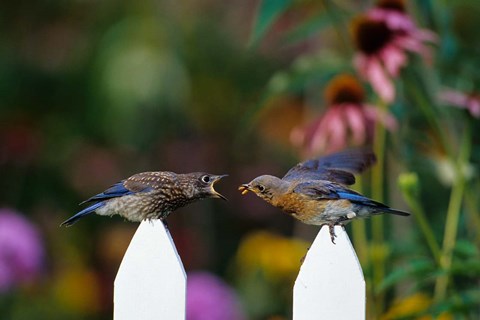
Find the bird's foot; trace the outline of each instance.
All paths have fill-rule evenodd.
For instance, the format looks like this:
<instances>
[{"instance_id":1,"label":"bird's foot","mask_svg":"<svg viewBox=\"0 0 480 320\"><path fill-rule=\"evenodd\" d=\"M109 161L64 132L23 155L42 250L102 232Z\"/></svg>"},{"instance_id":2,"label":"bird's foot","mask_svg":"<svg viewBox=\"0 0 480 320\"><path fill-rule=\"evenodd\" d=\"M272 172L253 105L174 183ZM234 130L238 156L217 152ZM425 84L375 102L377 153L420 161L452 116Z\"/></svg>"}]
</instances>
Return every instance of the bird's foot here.
<instances>
[{"instance_id":1,"label":"bird's foot","mask_svg":"<svg viewBox=\"0 0 480 320\"><path fill-rule=\"evenodd\" d=\"M329 230L331 241L334 244L336 244L335 241L336 236L334 228L335 226L335 224L328 224Z\"/></svg>"},{"instance_id":2,"label":"bird's foot","mask_svg":"<svg viewBox=\"0 0 480 320\"><path fill-rule=\"evenodd\" d=\"M335 241L336 235L334 229L334 225L335 227L336 223L325 223L321 225L321 229L324 226L328 226L329 228L329 232L332 244L336 244Z\"/></svg>"}]
</instances>

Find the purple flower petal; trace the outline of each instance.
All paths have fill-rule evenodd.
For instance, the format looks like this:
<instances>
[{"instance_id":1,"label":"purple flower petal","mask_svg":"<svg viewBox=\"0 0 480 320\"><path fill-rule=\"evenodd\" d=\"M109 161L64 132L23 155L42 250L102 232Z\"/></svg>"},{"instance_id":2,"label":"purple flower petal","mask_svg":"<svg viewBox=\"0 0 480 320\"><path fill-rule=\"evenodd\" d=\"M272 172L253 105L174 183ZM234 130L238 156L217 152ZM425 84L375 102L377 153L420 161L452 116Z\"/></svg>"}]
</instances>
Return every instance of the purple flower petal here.
<instances>
[{"instance_id":1,"label":"purple flower petal","mask_svg":"<svg viewBox=\"0 0 480 320\"><path fill-rule=\"evenodd\" d=\"M456 90L446 89L445 89L440 92L438 96L441 101L445 103L451 104L453 106L462 108L466 108L468 104L468 96L462 92Z\"/></svg>"},{"instance_id":2,"label":"purple flower petal","mask_svg":"<svg viewBox=\"0 0 480 320\"><path fill-rule=\"evenodd\" d=\"M460 91L446 88L441 91L438 95L439 100L444 103L450 104L451 106L468 110L472 116L476 118L480 118L480 96L476 95L469 95Z\"/></svg>"},{"instance_id":3,"label":"purple flower petal","mask_svg":"<svg viewBox=\"0 0 480 320\"><path fill-rule=\"evenodd\" d=\"M395 89L393 84L386 74L379 60L377 59L370 59L370 62L368 66L367 73L367 78L375 91L385 102L390 103L394 100L395 96Z\"/></svg>"},{"instance_id":4,"label":"purple flower petal","mask_svg":"<svg viewBox=\"0 0 480 320\"><path fill-rule=\"evenodd\" d=\"M31 280L39 274L42 269L44 254L41 238L37 229L26 218L14 211L9 209L4 208L0 210L0 291L5 291L17 284Z\"/></svg>"},{"instance_id":5,"label":"purple flower petal","mask_svg":"<svg viewBox=\"0 0 480 320\"><path fill-rule=\"evenodd\" d=\"M347 144L347 128L346 123L342 109L338 107L332 106L329 110L330 116L331 114L330 120L327 124L328 138L328 144L326 147L326 151L333 152L344 148Z\"/></svg>"},{"instance_id":6,"label":"purple flower petal","mask_svg":"<svg viewBox=\"0 0 480 320\"><path fill-rule=\"evenodd\" d=\"M367 13L370 18L380 21L384 21L390 29L398 31L410 31L415 29L416 27L414 23L409 16L404 13L396 11L380 8L373 8Z\"/></svg>"},{"instance_id":7,"label":"purple flower petal","mask_svg":"<svg viewBox=\"0 0 480 320\"><path fill-rule=\"evenodd\" d=\"M405 53L400 49L392 45L388 45L381 51L380 55L385 67L386 71L393 77L397 77L399 74L401 68L406 65L407 57Z\"/></svg>"},{"instance_id":8,"label":"purple flower petal","mask_svg":"<svg viewBox=\"0 0 480 320\"><path fill-rule=\"evenodd\" d=\"M400 71L407 63L407 52L412 52L421 55L427 63L431 63L432 59L432 53L429 47L425 46L425 42L437 42L438 38L436 34L428 30L419 29L409 15L405 13L385 8L374 7L367 12L367 17L375 22L381 22L385 24L391 33L391 38L384 44L374 52L362 53L354 55L354 66L363 77L370 83L374 90L385 102L390 103L395 99L395 88L393 83L393 79L399 76Z\"/></svg>"},{"instance_id":9,"label":"purple flower petal","mask_svg":"<svg viewBox=\"0 0 480 320\"><path fill-rule=\"evenodd\" d=\"M365 114L367 118L374 122L379 122L383 124L389 131L394 131L398 128L398 124L395 118L389 113L374 106L369 105L365 105Z\"/></svg>"},{"instance_id":10,"label":"purple flower petal","mask_svg":"<svg viewBox=\"0 0 480 320\"><path fill-rule=\"evenodd\" d=\"M225 283L218 277L212 274L205 272L190 272L187 278L187 301L186 320L223 320L227 319L236 320L243 320L245 318L235 291Z\"/></svg>"},{"instance_id":11,"label":"purple flower petal","mask_svg":"<svg viewBox=\"0 0 480 320\"><path fill-rule=\"evenodd\" d=\"M469 106L468 108L472 116L473 116L476 118L480 118L480 102L478 99L472 98L471 100L470 98Z\"/></svg>"},{"instance_id":12,"label":"purple flower petal","mask_svg":"<svg viewBox=\"0 0 480 320\"><path fill-rule=\"evenodd\" d=\"M345 117L348 123L352 133L352 139L354 144L359 145L366 143L366 126L365 119L364 115L362 111L362 106L352 104L344 105L345 113Z\"/></svg>"}]
</instances>

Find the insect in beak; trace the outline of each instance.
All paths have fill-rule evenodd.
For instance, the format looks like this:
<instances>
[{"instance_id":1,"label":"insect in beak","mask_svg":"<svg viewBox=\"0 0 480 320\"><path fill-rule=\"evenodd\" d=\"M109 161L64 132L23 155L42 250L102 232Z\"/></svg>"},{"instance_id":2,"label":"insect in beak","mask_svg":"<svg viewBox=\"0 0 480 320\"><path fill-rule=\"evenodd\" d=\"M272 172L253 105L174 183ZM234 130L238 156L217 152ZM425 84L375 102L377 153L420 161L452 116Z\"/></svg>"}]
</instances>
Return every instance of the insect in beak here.
<instances>
[{"instance_id":1,"label":"insect in beak","mask_svg":"<svg viewBox=\"0 0 480 320\"><path fill-rule=\"evenodd\" d=\"M250 191L251 187L249 184L243 184L237 189L242 192L240 193L243 195L244 195L248 193Z\"/></svg>"}]
</instances>

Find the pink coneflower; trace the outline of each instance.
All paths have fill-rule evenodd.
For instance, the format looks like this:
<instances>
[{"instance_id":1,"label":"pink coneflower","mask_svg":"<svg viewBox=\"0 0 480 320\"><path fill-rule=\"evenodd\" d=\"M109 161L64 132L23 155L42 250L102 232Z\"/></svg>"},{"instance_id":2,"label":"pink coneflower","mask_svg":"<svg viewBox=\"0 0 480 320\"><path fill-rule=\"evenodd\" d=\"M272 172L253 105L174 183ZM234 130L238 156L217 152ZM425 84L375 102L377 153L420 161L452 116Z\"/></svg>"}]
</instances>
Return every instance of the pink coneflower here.
<instances>
[{"instance_id":1,"label":"pink coneflower","mask_svg":"<svg viewBox=\"0 0 480 320\"><path fill-rule=\"evenodd\" d=\"M480 94L474 94L476 93L469 94L459 91L452 89L443 89L439 94L439 99L443 102L459 108L467 109L474 118L480 118Z\"/></svg>"},{"instance_id":2,"label":"pink coneflower","mask_svg":"<svg viewBox=\"0 0 480 320\"><path fill-rule=\"evenodd\" d=\"M377 6L370 10L367 14L356 19L353 24L353 35L358 51L354 58L354 64L360 74L369 81L375 91L385 102L389 103L393 101L395 97L394 78L398 77L401 68L405 66L408 60L407 53L417 53L429 61L431 57L430 48L424 43L436 41L436 35L431 31L417 28L411 17L406 14L403 1L397 0L378 1Z\"/></svg>"},{"instance_id":3,"label":"pink coneflower","mask_svg":"<svg viewBox=\"0 0 480 320\"><path fill-rule=\"evenodd\" d=\"M332 152L345 148L348 144L357 145L362 145L368 143L372 140L375 123L379 121L390 130L396 129L396 120L392 115L364 102L365 98L365 93L363 88L356 78L348 74L342 74L332 79L325 89L325 100L327 104L327 111L307 126L302 128L296 128L292 131L291 138L293 144L302 147L306 155L313 155L322 152Z\"/></svg>"}]
</instances>

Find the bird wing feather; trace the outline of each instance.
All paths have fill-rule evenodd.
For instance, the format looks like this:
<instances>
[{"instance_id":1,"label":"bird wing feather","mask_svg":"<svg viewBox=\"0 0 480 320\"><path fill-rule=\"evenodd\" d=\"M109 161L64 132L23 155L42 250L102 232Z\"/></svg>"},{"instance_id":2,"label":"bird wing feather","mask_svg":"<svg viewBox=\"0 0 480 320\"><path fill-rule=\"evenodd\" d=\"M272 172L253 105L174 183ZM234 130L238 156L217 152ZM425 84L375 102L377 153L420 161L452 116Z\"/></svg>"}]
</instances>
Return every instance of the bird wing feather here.
<instances>
[{"instance_id":1,"label":"bird wing feather","mask_svg":"<svg viewBox=\"0 0 480 320\"><path fill-rule=\"evenodd\" d=\"M289 170L282 179L289 181L307 180L324 180L333 181L345 185L351 185L355 183L355 179L354 174L362 172L376 162L376 158L373 152L368 148L358 148L347 150L322 157L305 161L298 164Z\"/></svg>"},{"instance_id":2,"label":"bird wing feather","mask_svg":"<svg viewBox=\"0 0 480 320\"><path fill-rule=\"evenodd\" d=\"M130 190L134 192L143 192L154 189L158 189L163 187L167 184L174 184L176 179L176 174L166 171L162 172L159 171L155 172L144 172L136 174L128 178L124 183L125 187Z\"/></svg>"},{"instance_id":3,"label":"bird wing feather","mask_svg":"<svg viewBox=\"0 0 480 320\"><path fill-rule=\"evenodd\" d=\"M93 196L86 200L80 203L80 205L90 202L97 201L105 200L130 194L134 193L123 186L124 180L122 180L122 181L115 184L103 192Z\"/></svg>"},{"instance_id":4,"label":"bird wing feather","mask_svg":"<svg viewBox=\"0 0 480 320\"><path fill-rule=\"evenodd\" d=\"M318 181L312 181L300 183L293 188L293 192L296 193L301 194L309 198L318 200L323 199L340 199L338 194L328 181Z\"/></svg>"},{"instance_id":5,"label":"bird wing feather","mask_svg":"<svg viewBox=\"0 0 480 320\"><path fill-rule=\"evenodd\" d=\"M147 192L152 190L153 188L150 183L145 182L134 178L139 174L137 174L125 180L123 180L113 185L109 188L103 192L91 197L88 199L80 203L80 205L90 202L97 201L102 201L110 199L129 195L141 192Z\"/></svg>"},{"instance_id":6,"label":"bird wing feather","mask_svg":"<svg viewBox=\"0 0 480 320\"><path fill-rule=\"evenodd\" d=\"M389 207L381 203L368 198L350 189L346 188L339 184L328 182L330 181L309 181L311 182L300 183L293 189L295 193L300 193L312 199L321 200L319 199L328 200L338 200L345 199L351 201L351 202L374 207L385 208Z\"/></svg>"}]
</instances>

